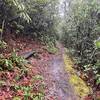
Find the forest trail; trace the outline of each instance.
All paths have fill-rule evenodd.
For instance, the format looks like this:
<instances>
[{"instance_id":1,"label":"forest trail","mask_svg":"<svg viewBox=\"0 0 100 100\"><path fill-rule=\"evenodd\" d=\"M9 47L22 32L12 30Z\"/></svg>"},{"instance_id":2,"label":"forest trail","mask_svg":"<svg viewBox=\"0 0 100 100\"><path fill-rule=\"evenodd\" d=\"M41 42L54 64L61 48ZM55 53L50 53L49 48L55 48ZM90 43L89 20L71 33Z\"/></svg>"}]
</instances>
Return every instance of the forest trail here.
<instances>
[{"instance_id":1,"label":"forest trail","mask_svg":"<svg viewBox=\"0 0 100 100\"><path fill-rule=\"evenodd\" d=\"M64 50L63 46L62 48L60 44L59 46L59 51L56 55L55 54L49 62L49 67L48 67L47 71L49 75L50 76L45 75L51 84L50 83L49 90L49 94L53 95L57 97L58 98L54 100L77 100L77 98L74 93L74 91L70 83L69 84L69 80L68 76L69 77L67 73L65 72L64 67L65 66L64 63L63 58Z\"/></svg>"},{"instance_id":2,"label":"forest trail","mask_svg":"<svg viewBox=\"0 0 100 100\"><path fill-rule=\"evenodd\" d=\"M49 54L49 56L47 56L47 59L45 55L43 55L43 59L41 59L35 62L39 63L37 64L38 68L43 76L45 80L46 86L47 87L46 92L45 100L84 100L80 97L81 93L83 98L84 97L89 94L87 93L89 92L88 88L81 78L79 78L76 74L75 72L73 75L70 75L69 70L67 72L66 67L68 67L64 61L64 56L66 56L64 47L59 43L57 44L58 50L58 52L57 53L53 55L54 54ZM77 78L75 82L76 85L80 85L78 86L74 87L74 82L71 83L70 81L72 76L76 76L74 77ZM75 91L75 89L76 87L77 91ZM33 61L32 58L31 61ZM73 69L72 72L73 74ZM81 92L82 90L82 94ZM76 93L77 92L79 93Z\"/></svg>"},{"instance_id":3,"label":"forest trail","mask_svg":"<svg viewBox=\"0 0 100 100\"><path fill-rule=\"evenodd\" d=\"M67 72L65 72L65 66L64 62L63 57L65 51L63 47L62 48L61 44L57 44L59 45L57 47L59 48L58 52L54 55L51 54L49 59L47 60L45 60L45 55L44 58L41 60L42 59L38 60L38 67L40 68L38 68L43 76L45 80L47 89L46 92L45 100L78 100L76 94L75 96L74 90L72 86L69 82L69 76ZM31 61L33 61L32 58Z\"/></svg>"}]
</instances>

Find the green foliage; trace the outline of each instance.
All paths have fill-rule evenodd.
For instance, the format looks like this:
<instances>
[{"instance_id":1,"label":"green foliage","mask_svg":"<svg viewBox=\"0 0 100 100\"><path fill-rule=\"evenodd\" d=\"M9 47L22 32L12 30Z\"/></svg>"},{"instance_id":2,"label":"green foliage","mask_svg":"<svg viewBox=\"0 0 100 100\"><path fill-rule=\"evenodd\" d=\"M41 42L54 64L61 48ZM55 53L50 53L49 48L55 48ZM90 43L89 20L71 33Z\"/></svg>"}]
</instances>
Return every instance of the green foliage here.
<instances>
[{"instance_id":1,"label":"green foliage","mask_svg":"<svg viewBox=\"0 0 100 100\"><path fill-rule=\"evenodd\" d=\"M100 84L100 61L98 61L93 67L95 75L96 83L96 84Z\"/></svg>"},{"instance_id":2,"label":"green foliage","mask_svg":"<svg viewBox=\"0 0 100 100\"><path fill-rule=\"evenodd\" d=\"M47 51L50 53L55 53L59 50L56 48L56 39L55 35L52 36L44 34L41 38L41 40L46 46Z\"/></svg>"},{"instance_id":3,"label":"green foliage","mask_svg":"<svg viewBox=\"0 0 100 100\"><path fill-rule=\"evenodd\" d=\"M6 48L7 47L7 43L1 40L0 41L0 48Z\"/></svg>"},{"instance_id":4,"label":"green foliage","mask_svg":"<svg viewBox=\"0 0 100 100\"><path fill-rule=\"evenodd\" d=\"M59 48L57 48L53 45L48 45L47 47L47 51L52 54L53 54L57 53L58 49Z\"/></svg>"},{"instance_id":5,"label":"green foliage","mask_svg":"<svg viewBox=\"0 0 100 100\"><path fill-rule=\"evenodd\" d=\"M20 17L21 17L27 21L28 23L32 20L31 19L28 13L27 14L27 9L25 5L23 4L25 3L18 0L12 0L12 1L14 5L18 11L17 11Z\"/></svg>"},{"instance_id":6,"label":"green foliage","mask_svg":"<svg viewBox=\"0 0 100 100\"><path fill-rule=\"evenodd\" d=\"M36 87L41 89L42 90L37 90L37 93L32 92L35 85L34 83L32 86L19 86L15 85L15 87L14 87L16 91L21 90L23 92L24 100L30 100L28 99L37 100L44 100L44 86L40 85L39 87ZM34 81L38 80L36 79L41 80L41 77L43 76L38 75L34 77ZM15 96L14 99L16 98ZM41 86L42 86L42 87L41 88Z\"/></svg>"},{"instance_id":7,"label":"green foliage","mask_svg":"<svg viewBox=\"0 0 100 100\"><path fill-rule=\"evenodd\" d=\"M2 55L0 55L0 70L6 70L10 71L14 69L14 67L16 67L24 69L25 65L27 62L25 59L19 56L18 56L14 51L10 57L7 57L7 58Z\"/></svg>"},{"instance_id":8,"label":"green foliage","mask_svg":"<svg viewBox=\"0 0 100 100\"><path fill-rule=\"evenodd\" d=\"M99 10L100 10L98 2L93 0L90 2L91 1L80 0L82 1L77 1L77 4L76 1L74 1L76 0L72 1L71 7L69 11L69 15L65 18L67 18L66 21L68 23L64 23L67 25L64 28L65 35L64 36L66 46L70 48L71 46L71 50L73 48L77 56L80 56L81 61L83 61L83 63L87 63L88 63L88 60L91 60L91 55L89 58L89 55L93 52L94 44L94 40L98 38L99 34L97 31L93 31L97 29L97 27L100 27L100 26L97 20L99 20L98 18ZM86 58L85 62L84 61L85 57Z\"/></svg>"},{"instance_id":9,"label":"green foliage","mask_svg":"<svg viewBox=\"0 0 100 100\"><path fill-rule=\"evenodd\" d=\"M67 14L65 16L65 26L64 24L63 30L64 34L63 39L65 46L69 48L72 52L75 58L77 63L82 70L84 70L84 66L92 65L86 68L90 70L92 69L93 74L94 72L94 76L95 78L98 74L99 69L97 65L97 63L100 58L100 54L98 49L100 48L100 44L99 40L97 40L100 36L99 31L100 33L100 8L98 0L74 0L70 2L70 5ZM94 68L97 72L95 75L94 70ZM95 40L95 44L94 42ZM98 79L97 80L98 82Z\"/></svg>"},{"instance_id":10,"label":"green foliage","mask_svg":"<svg viewBox=\"0 0 100 100\"><path fill-rule=\"evenodd\" d=\"M12 70L13 68L13 64L11 60L7 59L2 55L0 55L0 70Z\"/></svg>"},{"instance_id":11,"label":"green foliage","mask_svg":"<svg viewBox=\"0 0 100 100\"><path fill-rule=\"evenodd\" d=\"M29 86L24 87L26 86L15 86L15 89L18 90L22 90L24 93L24 100L28 100L28 97L31 97L30 90L31 92L31 87Z\"/></svg>"},{"instance_id":12,"label":"green foliage","mask_svg":"<svg viewBox=\"0 0 100 100\"><path fill-rule=\"evenodd\" d=\"M96 40L95 43L96 48L99 49L100 47L100 40Z\"/></svg>"},{"instance_id":13,"label":"green foliage","mask_svg":"<svg viewBox=\"0 0 100 100\"><path fill-rule=\"evenodd\" d=\"M22 0L1 0L0 3L0 22L1 24L4 19L5 21L5 26L6 28L10 27L11 29L12 30L17 32L15 33L25 33L31 35L33 35L35 37L37 35L36 39L38 37L39 37L41 32L46 32L44 33L50 34L55 33L54 25L57 13L56 6L57 8L58 1L56 0L24 0L26 1ZM13 22L17 24L15 24L13 26ZM36 34L35 36L34 33L36 33Z\"/></svg>"},{"instance_id":14,"label":"green foliage","mask_svg":"<svg viewBox=\"0 0 100 100\"><path fill-rule=\"evenodd\" d=\"M0 3L1 3L0 8L1 6L0 13L1 11L1 16L5 17L3 19L7 20L5 21L9 20L9 21L14 18L17 18L18 16L24 19L29 23L31 20L31 19L28 14L26 8L26 7L22 1L18 0L2 0L4 1L1 0Z\"/></svg>"},{"instance_id":15,"label":"green foliage","mask_svg":"<svg viewBox=\"0 0 100 100\"><path fill-rule=\"evenodd\" d=\"M94 59L95 59L95 63L91 64L91 63L87 65L84 64L84 70L87 74L88 73L90 72L91 74L91 70L92 71L95 81L96 79L96 84L99 85L100 83L100 72L99 74L100 70L100 57L99 48L100 50L99 45L99 39L95 41L95 48L92 54L90 55L92 55L91 58Z\"/></svg>"},{"instance_id":16,"label":"green foliage","mask_svg":"<svg viewBox=\"0 0 100 100\"><path fill-rule=\"evenodd\" d=\"M13 63L17 66L21 68L22 67L24 67L27 62L23 57L19 56L14 52L10 55L12 56L9 58L12 62Z\"/></svg>"},{"instance_id":17,"label":"green foliage","mask_svg":"<svg viewBox=\"0 0 100 100\"><path fill-rule=\"evenodd\" d=\"M13 100L21 100L20 97L14 97Z\"/></svg>"},{"instance_id":18,"label":"green foliage","mask_svg":"<svg viewBox=\"0 0 100 100\"><path fill-rule=\"evenodd\" d=\"M86 72L88 75L89 71L91 73L92 73L91 79L93 75L94 76L94 80L96 80L96 84L99 85L100 83L100 72L99 74L100 70L100 61L96 61L98 62L94 64L96 65L90 65L92 64L86 65L84 67L85 74ZM91 72L91 71L92 71L93 72Z\"/></svg>"},{"instance_id":19,"label":"green foliage","mask_svg":"<svg viewBox=\"0 0 100 100\"><path fill-rule=\"evenodd\" d=\"M32 79L36 81L37 80L43 80L43 77L41 75L37 75L32 78Z\"/></svg>"}]
</instances>

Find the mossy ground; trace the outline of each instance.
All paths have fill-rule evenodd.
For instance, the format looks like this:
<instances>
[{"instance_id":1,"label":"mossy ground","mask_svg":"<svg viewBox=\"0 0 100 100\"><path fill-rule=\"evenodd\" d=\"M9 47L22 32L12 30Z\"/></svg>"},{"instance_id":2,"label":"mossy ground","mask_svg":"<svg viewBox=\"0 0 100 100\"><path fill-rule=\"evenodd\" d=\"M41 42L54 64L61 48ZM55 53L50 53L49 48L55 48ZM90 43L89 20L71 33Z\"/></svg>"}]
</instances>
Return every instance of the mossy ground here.
<instances>
[{"instance_id":1,"label":"mossy ground","mask_svg":"<svg viewBox=\"0 0 100 100\"><path fill-rule=\"evenodd\" d=\"M68 53L64 54L63 53L63 57L65 65L65 71L69 73L69 80L70 84L72 84L76 95L77 95L81 98L83 98L89 94L90 94L90 87L88 87L84 81L77 75L75 69L72 67L74 67L74 63L71 58L66 54Z\"/></svg>"}]
</instances>

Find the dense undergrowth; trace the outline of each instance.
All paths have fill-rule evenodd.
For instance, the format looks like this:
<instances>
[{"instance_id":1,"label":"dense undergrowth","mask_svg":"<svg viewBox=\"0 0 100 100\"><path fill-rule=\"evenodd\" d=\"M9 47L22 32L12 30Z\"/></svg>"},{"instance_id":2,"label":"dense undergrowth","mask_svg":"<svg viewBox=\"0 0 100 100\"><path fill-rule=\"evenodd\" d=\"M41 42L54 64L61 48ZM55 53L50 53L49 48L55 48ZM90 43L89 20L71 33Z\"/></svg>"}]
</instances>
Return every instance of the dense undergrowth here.
<instances>
[{"instance_id":1,"label":"dense undergrowth","mask_svg":"<svg viewBox=\"0 0 100 100\"><path fill-rule=\"evenodd\" d=\"M76 68L77 69L80 71L80 75L81 77L81 72L85 73L85 80L89 83L87 84L91 84L92 87L97 87L93 90L97 89L98 91L100 88L100 22L100 8L99 6L100 4L98 0L90 0L92 1L86 0L77 0L79 1L74 0L72 1L71 1L69 6L70 6L68 11L66 11L65 18L66 22L65 20L63 28L64 35L62 39L65 45L65 47L69 48L69 51L70 49L72 55L74 56L74 60L75 60L77 65Z\"/></svg>"}]
</instances>

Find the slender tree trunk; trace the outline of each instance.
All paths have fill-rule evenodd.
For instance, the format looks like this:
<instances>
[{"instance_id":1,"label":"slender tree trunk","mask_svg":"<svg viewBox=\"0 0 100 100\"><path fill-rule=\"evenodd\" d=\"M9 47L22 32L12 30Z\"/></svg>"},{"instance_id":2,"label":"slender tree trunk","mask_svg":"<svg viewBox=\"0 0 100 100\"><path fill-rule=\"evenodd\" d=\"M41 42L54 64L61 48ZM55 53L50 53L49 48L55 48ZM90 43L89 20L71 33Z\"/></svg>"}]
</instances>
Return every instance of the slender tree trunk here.
<instances>
[{"instance_id":1,"label":"slender tree trunk","mask_svg":"<svg viewBox=\"0 0 100 100\"><path fill-rule=\"evenodd\" d=\"M2 40L2 38L4 30L5 20L3 20L2 25L2 29L1 33L0 40Z\"/></svg>"}]
</instances>

